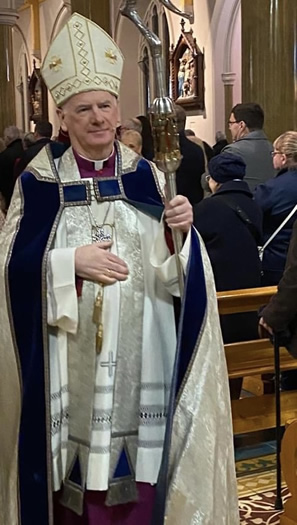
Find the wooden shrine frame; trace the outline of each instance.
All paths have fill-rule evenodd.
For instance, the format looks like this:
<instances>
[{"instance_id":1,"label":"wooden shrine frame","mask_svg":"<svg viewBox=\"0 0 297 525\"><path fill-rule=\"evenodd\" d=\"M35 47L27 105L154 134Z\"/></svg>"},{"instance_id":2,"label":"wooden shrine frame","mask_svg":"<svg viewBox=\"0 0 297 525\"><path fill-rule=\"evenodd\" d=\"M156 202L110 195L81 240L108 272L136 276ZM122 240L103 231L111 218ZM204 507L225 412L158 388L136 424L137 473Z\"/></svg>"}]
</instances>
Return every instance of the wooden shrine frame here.
<instances>
[{"instance_id":1,"label":"wooden shrine frame","mask_svg":"<svg viewBox=\"0 0 297 525\"><path fill-rule=\"evenodd\" d=\"M204 75L204 55L199 48L193 35L193 30L185 31L185 21L181 20L182 31L177 43L176 48L172 45L170 57L171 71L171 77L172 99L178 104L190 109L196 109L203 110L205 107L204 90L205 92Z\"/></svg>"}]
</instances>

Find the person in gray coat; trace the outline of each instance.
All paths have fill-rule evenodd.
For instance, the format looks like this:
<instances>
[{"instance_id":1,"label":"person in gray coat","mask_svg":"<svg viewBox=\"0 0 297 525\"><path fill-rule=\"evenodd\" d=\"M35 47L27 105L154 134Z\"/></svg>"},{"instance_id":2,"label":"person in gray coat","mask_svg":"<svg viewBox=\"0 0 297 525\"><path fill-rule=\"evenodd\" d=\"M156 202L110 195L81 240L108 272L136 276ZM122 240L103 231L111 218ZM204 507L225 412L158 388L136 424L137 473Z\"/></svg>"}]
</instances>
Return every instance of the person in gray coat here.
<instances>
[{"instance_id":1,"label":"person in gray coat","mask_svg":"<svg viewBox=\"0 0 297 525\"><path fill-rule=\"evenodd\" d=\"M242 157L246 165L246 175L244 180L248 184L251 191L259 184L264 182L276 175L273 165L271 154L273 150L272 144L268 139L263 130L264 120L264 112L260 105L253 103L241 103L233 107L229 120L229 127L232 137L233 143L226 146L223 150L223 152L233 153Z\"/></svg>"}]
</instances>

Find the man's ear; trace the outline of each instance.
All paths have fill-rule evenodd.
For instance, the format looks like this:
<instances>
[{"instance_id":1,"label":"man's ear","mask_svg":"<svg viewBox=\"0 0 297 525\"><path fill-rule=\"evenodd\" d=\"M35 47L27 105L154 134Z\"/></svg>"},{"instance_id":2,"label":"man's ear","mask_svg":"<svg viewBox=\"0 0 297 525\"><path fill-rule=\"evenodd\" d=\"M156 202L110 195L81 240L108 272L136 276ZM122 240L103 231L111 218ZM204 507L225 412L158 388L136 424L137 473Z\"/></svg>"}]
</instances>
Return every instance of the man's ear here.
<instances>
[{"instance_id":1,"label":"man's ear","mask_svg":"<svg viewBox=\"0 0 297 525\"><path fill-rule=\"evenodd\" d=\"M68 132L67 126L65 122L65 113L63 109L63 108L58 107L56 110L56 113L59 119L61 129L65 132Z\"/></svg>"}]
</instances>

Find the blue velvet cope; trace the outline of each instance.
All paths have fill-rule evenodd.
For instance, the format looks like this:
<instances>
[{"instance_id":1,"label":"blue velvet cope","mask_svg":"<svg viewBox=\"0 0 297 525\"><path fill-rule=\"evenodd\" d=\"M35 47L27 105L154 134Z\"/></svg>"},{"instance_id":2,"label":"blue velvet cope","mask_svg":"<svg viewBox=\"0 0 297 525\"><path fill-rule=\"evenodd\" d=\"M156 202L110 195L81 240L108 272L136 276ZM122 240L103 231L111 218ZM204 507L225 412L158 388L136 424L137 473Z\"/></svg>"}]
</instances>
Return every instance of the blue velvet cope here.
<instances>
[{"instance_id":1,"label":"blue velvet cope","mask_svg":"<svg viewBox=\"0 0 297 525\"><path fill-rule=\"evenodd\" d=\"M48 356L44 349L43 317L45 313L41 299L46 297L44 288L42 267L45 250L58 213L64 205L87 205L86 185L79 181L75 183L62 186L62 192L65 204L61 203L61 185L57 182L39 181L32 173L24 172L20 179L23 195L23 210L18 231L15 238L8 269L8 281L13 323L21 371L22 387L22 409L19 446L19 480L21 525L48 525L49 521L48 515L49 509L48 499L50 491L48 485L51 466L49 419L47 403L49 392L49 385L45 378L45 370L48 370ZM182 349L182 359L176 366L175 392L180 383L190 361L197 337L201 326L205 304L205 287L199 242L193 243L186 288L190 293L184 303L180 328L179 344ZM125 195L125 200L140 210L160 220L163 210L163 204L149 165L145 160L140 160L136 172L126 173L121 177ZM118 186L111 181L111 185L105 184L101 189L109 200L118 199ZM116 474L129 473L127 458L122 453ZM65 149L55 145L51 148L55 154L60 155Z\"/></svg>"},{"instance_id":2,"label":"blue velvet cope","mask_svg":"<svg viewBox=\"0 0 297 525\"><path fill-rule=\"evenodd\" d=\"M163 205L161 197L156 186L156 184L150 165L145 159L141 159L138 163L136 171L126 173L122 175L121 179L125 196L121 197L142 212L160 220L163 212ZM121 195L121 190L119 182L117 179L113 178L102 180L99 178L94 181L98 187L98 191L101 199L109 198L113 196L118 197Z\"/></svg>"},{"instance_id":3,"label":"blue velvet cope","mask_svg":"<svg viewBox=\"0 0 297 525\"><path fill-rule=\"evenodd\" d=\"M9 265L8 273L11 307L22 378L22 410L19 445L19 480L21 525L48 525L47 462L45 393L44 374L45 361L43 351L42 310L41 298L42 294L42 261L49 235L59 208L59 189L57 184L48 182L40 182L31 173L24 173L21 178L24 202L24 210L19 229L15 240Z\"/></svg>"}]
</instances>

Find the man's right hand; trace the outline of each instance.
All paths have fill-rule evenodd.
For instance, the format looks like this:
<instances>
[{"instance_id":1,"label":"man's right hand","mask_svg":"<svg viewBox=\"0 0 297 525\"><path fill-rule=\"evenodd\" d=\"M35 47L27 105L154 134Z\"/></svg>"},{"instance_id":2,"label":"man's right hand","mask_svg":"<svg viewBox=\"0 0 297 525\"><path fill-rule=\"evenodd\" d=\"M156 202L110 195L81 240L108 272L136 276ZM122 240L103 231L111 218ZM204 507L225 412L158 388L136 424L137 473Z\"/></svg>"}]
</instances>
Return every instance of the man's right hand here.
<instances>
[{"instance_id":1,"label":"man's right hand","mask_svg":"<svg viewBox=\"0 0 297 525\"><path fill-rule=\"evenodd\" d=\"M99 282L108 285L113 284L117 281L124 281L127 279L129 272L127 265L123 260L108 251L112 244L112 242L101 242L83 246L77 248L75 252L75 274L82 278L91 281Z\"/></svg>"}]
</instances>

